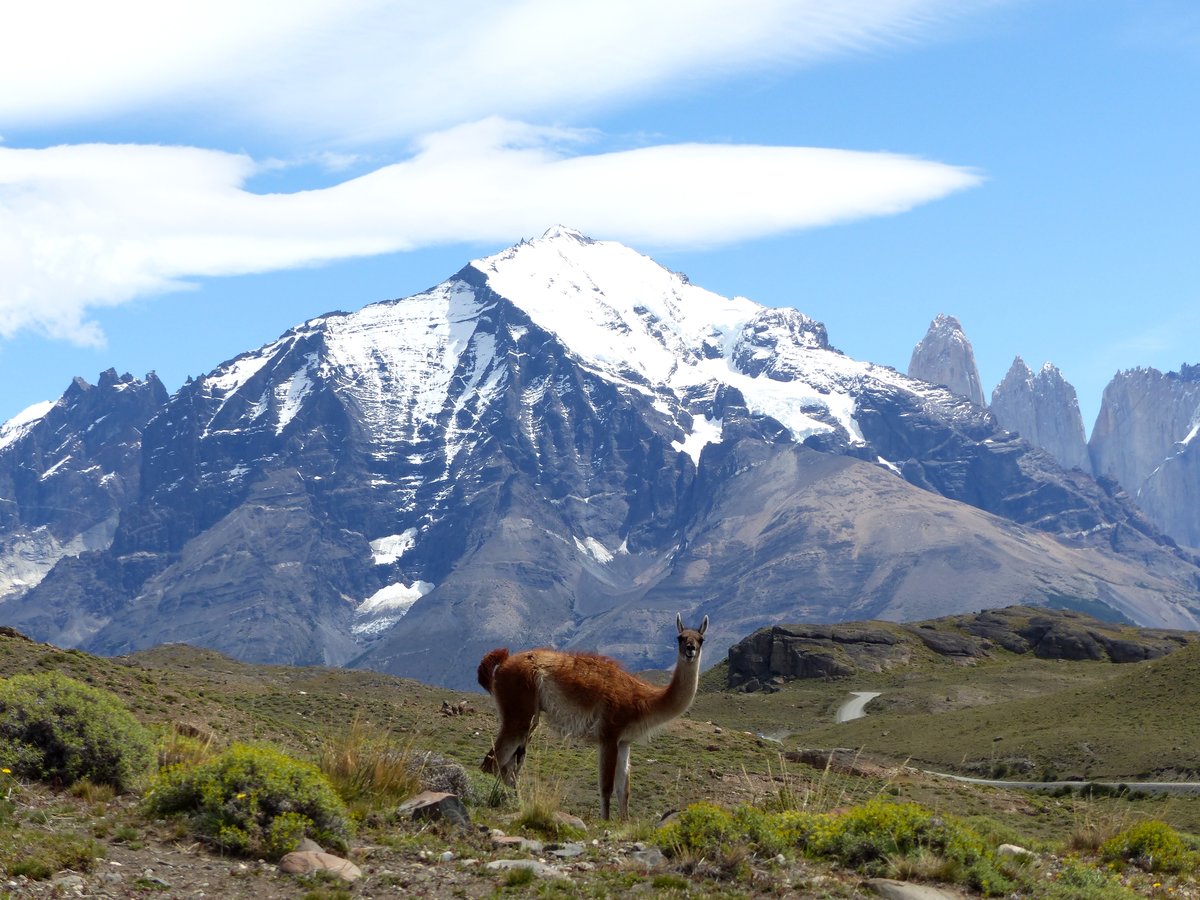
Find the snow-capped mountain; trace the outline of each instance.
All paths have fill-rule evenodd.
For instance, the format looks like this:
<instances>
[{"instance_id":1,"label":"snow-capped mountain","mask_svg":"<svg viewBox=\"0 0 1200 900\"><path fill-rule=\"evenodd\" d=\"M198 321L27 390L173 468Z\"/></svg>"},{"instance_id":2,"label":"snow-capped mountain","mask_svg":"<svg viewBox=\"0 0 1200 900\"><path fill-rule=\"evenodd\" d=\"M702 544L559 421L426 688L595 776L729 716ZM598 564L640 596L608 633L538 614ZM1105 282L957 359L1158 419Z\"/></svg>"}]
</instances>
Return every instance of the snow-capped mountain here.
<instances>
[{"instance_id":1,"label":"snow-capped mountain","mask_svg":"<svg viewBox=\"0 0 1200 900\"><path fill-rule=\"evenodd\" d=\"M714 660L735 639L769 622L880 617L907 619L1019 602L1075 606L1149 624L1195 627L1200 606L1200 567L1156 531L1115 487L1069 471L996 425L986 410L947 389L845 356L830 346L823 326L800 313L716 296L628 248L557 227L542 237L470 264L445 282L415 296L318 317L184 385L143 427L138 488L123 507L110 544L63 558L36 587L0 606L0 619L38 637L114 654L171 640L198 643L253 661L360 665L456 686L470 685L479 656L492 646L546 644L600 648L638 667L669 662L674 615L711 614Z\"/></svg>"}]
</instances>

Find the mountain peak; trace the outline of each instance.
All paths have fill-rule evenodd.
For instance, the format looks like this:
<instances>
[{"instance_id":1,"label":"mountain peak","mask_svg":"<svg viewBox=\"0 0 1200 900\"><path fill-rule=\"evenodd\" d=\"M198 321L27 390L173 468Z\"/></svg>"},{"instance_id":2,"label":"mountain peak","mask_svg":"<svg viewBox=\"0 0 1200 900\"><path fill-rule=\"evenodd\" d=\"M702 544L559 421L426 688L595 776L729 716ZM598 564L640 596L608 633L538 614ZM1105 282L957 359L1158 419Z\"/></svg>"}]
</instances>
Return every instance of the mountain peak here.
<instances>
[{"instance_id":1,"label":"mountain peak","mask_svg":"<svg viewBox=\"0 0 1200 900\"><path fill-rule=\"evenodd\" d=\"M596 241L579 231L560 224L552 226L545 231L540 239L544 241L555 240L572 240L582 244L591 244Z\"/></svg>"},{"instance_id":2,"label":"mountain peak","mask_svg":"<svg viewBox=\"0 0 1200 900\"><path fill-rule=\"evenodd\" d=\"M979 406L985 405L981 383L971 343L966 337L961 325L955 317L939 313L931 323L925 336L914 348L908 369L908 375L936 384L941 384Z\"/></svg>"},{"instance_id":3,"label":"mountain peak","mask_svg":"<svg viewBox=\"0 0 1200 900\"><path fill-rule=\"evenodd\" d=\"M1083 424L1074 388L1064 379L1059 369L1051 362L1045 362L1036 375L1018 354L1004 378L992 392L990 409L1003 428L1020 434L1055 457L1066 468L1076 468L1090 473L1091 467L1084 438Z\"/></svg>"},{"instance_id":4,"label":"mountain peak","mask_svg":"<svg viewBox=\"0 0 1200 900\"><path fill-rule=\"evenodd\" d=\"M769 415L797 440L834 431L850 442L862 441L853 419L849 390L865 373L866 364L848 359L829 345L825 326L791 307L770 308L743 297L724 297L696 285L647 256L620 243L589 238L571 229L556 225L541 239L526 241L487 258L476 260L459 277L474 285L480 275L490 290L519 308L534 324L553 334L582 366L623 389L654 397L662 409L679 409L673 416L688 437L694 435L696 414L709 415L684 398L711 397L721 388L735 388L752 414Z\"/></svg>"}]
</instances>

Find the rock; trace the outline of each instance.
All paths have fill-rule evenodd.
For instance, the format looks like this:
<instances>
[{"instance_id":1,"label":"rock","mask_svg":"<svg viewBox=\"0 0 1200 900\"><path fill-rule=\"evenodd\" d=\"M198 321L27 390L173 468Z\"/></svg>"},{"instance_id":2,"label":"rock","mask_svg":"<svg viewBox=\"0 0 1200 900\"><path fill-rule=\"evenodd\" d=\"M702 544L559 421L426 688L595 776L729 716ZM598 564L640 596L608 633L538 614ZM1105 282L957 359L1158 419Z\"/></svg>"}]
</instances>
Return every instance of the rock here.
<instances>
[{"instance_id":1,"label":"rock","mask_svg":"<svg viewBox=\"0 0 1200 900\"><path fill-rule=\"evenodd\" d=\"M868 889L889 900L960 900L964 897L962 893L932 886L888 879L877 878L868 880L863 884Z\"/></svg>"},{"instance_id":2,"label":"rock","mask_svg":"<svg viewBox=\"0 0 1200 900\"><path fill-rule=\"evenodd\" d=\"M78 874L71 873L69 874L61 875L53 879L52 884L56 893L61 893L72 892L81 896L85 886L85 880Z\"/></svg>"},{"instance_id":3,"label":"rock","mask_svg":"<svg viewBox=\"0 0 1200 900\"><path fill-rule=\"evenodd\" d=\"M560 845L556 844L547 845L546 850L547 853L561 859L567 859L576 857L582 855L585 851L584 845L577 843L569 843Z\"/></svg>"},{"instance_id":4,"label":"rock","mask_svg":"<svg viewBox=\"0 0 1200 900\"><path fill-rule=\"evenodd\" d=\"M294 875L303 875L318 872L329 872L348 882L353 882L362 876L361 870L352 862L332 854L318 851L294 851L281 858L279 865L280 871Z\"/></svg>"},{"instance_id":5,"label":"rock","mask_svg":"<svg viewBox=\"0 0 1200 900\"><path fill-rule=\"evenodd\" d=\"M802 749L794 751L784 751L783 756L784 760L790 762L800 762L817 769L863 777L887 777L893 773L887 768L862 758L859 751L847 748L837 748L832 750L814 749Z\"/></svg>"},{"instance_id":6,"label":"rock","mask_svg":"<svg viewBox=\"0 0 1200 900\"><path fill-rule=\"evenodd\" d=\"M1033 852L1016 844L1005 843L998 846L996 850L998 856L1020 857L1033 856Z\"/></svg>"},{"instance_id":7,"label":"rock","mask_svg":"<svg viewBox=\"0 0 1200 900\"><path fill-rule=\"evenodd\" d=\"M536 860L520 859L502 859L492 861L486 864L486 869L493 871L507 871L517 869L524 869L534 872L538 877L564 879L568 877L558 869Z\"/></svg>"},{"instance_id":8,"label":"rock","mask_svg":"<svg viewBox=\"0 0 1200 900\"><path fill-rule=\"evenodd\" d=\"M575 829L582 832L587 832L587 827L584 821L578 817L563 811L559 810L553 814L553 819L557 824Z\"/></svg>"},{"instance_id":9,"label":"rock","mask_svg":"<svg viewBox=\"0 0 1200 900\"><path fill-rule=\"evenodd\" d=\"M978 642L967 636L937 630L927 627L919 627L909 629L911 633L915 634L927 648L940 655L972 658L981 657L985 655Z\"/></svg>"},{"instance_id":10,"label":"rock","mask_svg":"<svg viewBox=\"0 0 1200 900\"><path fill-rule=\"evenodd\" d=\"M657 848L653 847L633 851L625 857L626 862L647 869L656 869L666 865L667 860L663 853Z\"/></svg>"},{"instance_id":11,"label":"rock","mask_svg":"<svg viewBox=\"0 0 1200 900\"><path fill-rule=\"evenodd\" d=\"M466 827L470 825L469 814L458 796L446 792L424 791L403 802L396 811L399 816L419 820L429 819L445 821Z\"/></svg>"},{"instance_id":12,"label":"rock","mask_svg":"<svg viewBox=\"0 0 1200 900\"><path fill-rule=\"evenodd\" d=\"M517 836L497 835L492 836L492 843L498 847L515 847L535 854L539 854L543 852L544 846L542 842Z\"/></svg>"},{"instance_id":13,"label":"rock","mask_svg":"<svg viewBox=\"0 0 1200 900\"><path fill-rule=\"evenodd\" d=\"M1028 629L1021 631L1022 635L1034 642L1034 652L1039 658L1077 660L1103 660L1107 655L1105 648L1085 630L1067 623L1050 621L1043 619L1036 619L1030 622ZM1032 635L1041 633L1035 640Z\"/></svg>"},{"instance_id":14,"label":"rock","mask_svg":"<svg viewBox=\"0 0 1200 900\"><path fill-rule=\"evenodd\" d=\"M778 681L794 678L829 678L856 673L886 671L906 665L930 651L957 663L969 664L998 646L1017 654L1032 652L1042 658L1081 660L1110 660L1116 664L1160 658L1197 639L1195 632L1161 629L1131 628L1074 611L1014 606L895 626L893 631L856 623L829 625L776 625L757 630L728 649L728 688L746 691L753 687L767 689Z\"/></svg>"}]
</instances>

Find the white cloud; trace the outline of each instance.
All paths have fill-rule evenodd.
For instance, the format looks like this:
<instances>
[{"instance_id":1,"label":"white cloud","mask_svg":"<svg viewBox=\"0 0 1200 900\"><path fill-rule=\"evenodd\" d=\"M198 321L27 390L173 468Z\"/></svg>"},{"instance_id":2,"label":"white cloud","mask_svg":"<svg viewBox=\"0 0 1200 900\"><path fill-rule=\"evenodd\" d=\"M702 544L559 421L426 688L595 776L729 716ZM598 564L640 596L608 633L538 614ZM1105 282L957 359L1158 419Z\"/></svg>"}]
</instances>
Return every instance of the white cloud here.
<instances>
[{"instance_id":1,"label":"white cloud","mask_svg":"<svg viewBox=\"0 0 1200 900\"><path fill-rule=\"evenodd\" d=\"M0 148L0 336L31 327L84 344L103 340L87 310L179 287L190 277L261 272L460 241L511 241L561 222L601 237L656 247L718 244L852 219L896 213L979 182L972 171L904 156L809 148L684 144L589 155L571 154L584 135L492 118L427 137L414 157L327 188L286 194L254 194L243 187L258 167L248 156L195 148L140 145L80 145L35 149Z\"/></svg>"},{"instance_id":2,"label":"white cloud","mask_svg":"<svg viewBox=\"0 0 1200 900\"><path fill-rule=\"evenodd\" d=\"M345 145L418 134L489 116L578 121L579 111L768 67L805 65L835 55L923 37L949 19L994 4L996 0L665 0L456 0L453 4L392 0L208 0L204 3L164 3L159 0L45 0L9 6L0 33L0 83L22 87L0 93L0 127L12 136L24 129L103 120L145 129L149 113L163 113L195 142L203 135L238 128Z\"/></svg>"},{"instance_id":3,"label":"white cloud","mask_svg":"<svg viewBox=\"0 0 1200 900\"><path fill-rule=\"evenodd\" d=\"M978 182L970 171L901 156L791 147L671 145L608 153L582 153L592 132L521 124L520 119L584 122L591 110L768 67L790 67L925 36L951 18L998 0L579 0L457 0L453 3L404 0L209 0L204 4L135 0L46 0L7 8L0 34L0 83L22 88L0 92L0 131L19 143L65 126L78 134L101 122L106 135L127 135L129 144L77 144L36 149L0 144L0 337L31 327L87 345L104 341L88 310L184 287L195 277L268 271L453 242L508 242L559 221L603 237L654 247L717 244L906 209ZM323 189L265 196L245 189L250 177L287 166L316 165L329 174L361 169L395 139L416 140L412 157ZM271 146L285 161L178 144L222 144Z\"/></svg>"}]
</instances>

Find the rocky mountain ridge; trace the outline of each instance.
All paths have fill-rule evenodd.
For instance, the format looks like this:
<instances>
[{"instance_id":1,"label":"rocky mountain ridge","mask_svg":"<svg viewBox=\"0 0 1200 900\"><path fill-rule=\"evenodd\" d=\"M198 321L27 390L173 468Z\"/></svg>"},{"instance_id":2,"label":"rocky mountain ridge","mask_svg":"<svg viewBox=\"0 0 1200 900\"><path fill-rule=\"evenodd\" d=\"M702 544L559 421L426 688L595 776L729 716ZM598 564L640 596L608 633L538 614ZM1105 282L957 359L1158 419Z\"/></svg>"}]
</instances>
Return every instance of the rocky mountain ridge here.
<instances>
[{"instance_id":1,"label":"rocky mountain ridge","mask_svg":"<svg viewBox=\"0 0 1200 900\"><path fill-rule=\"evenodd\" d=\"M1076 468L1103 481L1118 483L1156 526L1182 545L1200 548L1200 458L1195 449L1200 422L1200 366L1182 365L1178 373L1142 368L1118 372L1106 388L1097 420L1087 441L1075 390L1049 361L1035 375L1018 355L1004 378L993 391L989 410L1001 426L1050 454L1065 468ZM956 393L982 407L982 399L975 399L975 385L979 378L971 346L956 318L939 315L914 351L909 374L949 386Z\"/></svg>"},{"instance_id":2,"label":"rocky mountain ridge","mask_svg":"<svg viewBox=\"0 0 1200 900\"><path fill-rule=\"evenodd\" d=\"M44 579L0 604L0 620L44 640L116 655L175 640L210 647L247 661L362 666L448 685L469 685L479 656L496 645L598 648L639 669L668 663L675 614L712 616L707 651L718 657L736 637L777 620L908 619L1015 603L1094 605L1140 624L1180 628L1200 626L1200 565L1154 527L1114 484L1063 468L953 391L839 353L820 324L800 313L717 296L626 247L560 228L470 265L428 292L315 318L189 382L158 404L138 430L135 489L124 494L109 540L48 562ZM22 431L0 454L25 454L32 431Z\"/></svg>"}]
</instances>

